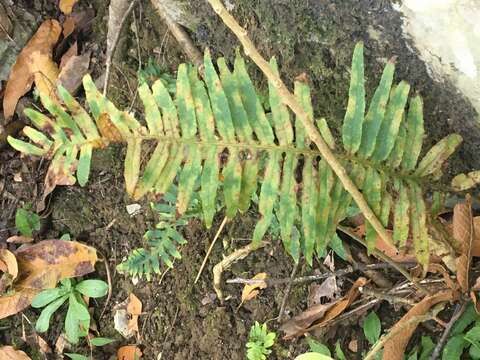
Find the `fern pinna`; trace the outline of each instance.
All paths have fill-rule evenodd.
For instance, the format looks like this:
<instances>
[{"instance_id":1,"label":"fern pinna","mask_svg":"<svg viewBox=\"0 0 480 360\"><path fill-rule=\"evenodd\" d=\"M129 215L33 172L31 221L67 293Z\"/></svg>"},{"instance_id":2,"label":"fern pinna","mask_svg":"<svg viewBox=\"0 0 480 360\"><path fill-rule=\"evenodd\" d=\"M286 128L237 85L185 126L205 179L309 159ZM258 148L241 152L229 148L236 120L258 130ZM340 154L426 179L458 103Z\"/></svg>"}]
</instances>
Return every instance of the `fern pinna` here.
<instances>
[{"instance_id":1,"label":"fern pinna","mask_svg":"<svg viewBox=\"0 0 480 360\"><path fill-rule=\"evenodd\" d=\"M199 78L196 67L183 64L178 67L175 99L160 80L150 87L144 83L137 89L145 109L145 121L141 122L132 115L119 109L97 90L90 76L83 78L87 102L94 120L65 89L59 86L58 95L64 107L41 94L42 103L54 119L32 109L25 111L38 131L28 125L23 131L35 144L11 138L7 139L14 148L28 154L52 157L51 169L68 177L70 184L76 179L83 187L89 178L92 150L116 142L127 143L124 174L127 193L137 200L149 193L164 194L174 182L178 185L177 212L180 216L186 211L193 193L198 191L205 223L210 228L216 211L217 192L222 191L228 219L248 209L255 194L259 191L258 209L260 216L253 233L253 244L259 244L270 225L274 215L278 217L282 239L287 251L297 262L302 252L310 265L315 252L320 255L335 234L337 224L344 218L352 199L309 139L298 119L293 119L273 84L269 84L270 112L266 112L248 74L243 58L237 54L232 72L223 58L217 59L218 73L207 51L204 58L203 80ZM319 130L336 154L385 226L393 227L393 241L402 246L411 235L419 262L425 265L429 260L429 236L426 224L427 212L423 197L425 177L440 177L442 165L460 144L461 137L453 133L438 143L419 161L424 133L422 99L417 95L408 100L410 87L405 81L393 85L394 62L388 62L366 113L364 78L363 44L359 43L354 49L348 104L342 130L343 148L336 145L324 119L317 120ZM301 77L295 81L295 94L308 113L313 114L309 87ZM156 147L146 164L142 164L143 144L147 142L156 142ZM372 227L367 224L366 239L370 250L374 249L377 237ZM291 236L296 227L302 228L302 236ZM276 62L272 58L271 67L277 72Z\"/></svg>"}]
</instances>

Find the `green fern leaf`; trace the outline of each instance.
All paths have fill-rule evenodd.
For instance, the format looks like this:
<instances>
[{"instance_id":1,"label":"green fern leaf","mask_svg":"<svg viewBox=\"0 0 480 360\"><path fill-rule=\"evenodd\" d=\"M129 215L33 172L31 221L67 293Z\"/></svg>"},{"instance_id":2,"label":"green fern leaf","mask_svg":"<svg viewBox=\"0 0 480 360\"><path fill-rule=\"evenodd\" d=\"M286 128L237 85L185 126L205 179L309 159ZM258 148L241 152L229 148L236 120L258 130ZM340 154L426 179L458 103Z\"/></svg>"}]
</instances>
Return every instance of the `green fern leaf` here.
<instances>
[{"instance_id":1,"label":"green fern leaf","mask_svg":"<svg viewBox=\"0 0 480 360\"><path fill-rule=\"evenodd\" d=\"M138 120L132 115L116 108L112 102L97 90L90 76L86 76L83 81L88 105L93 119L65 89L59 87L58 92L64 108L42 94L42 101L52 118L33 110L25 111L34 127L25 127L24 133L32 143L8 137L11 146L26 154L52 158L48 176L62 178L61 184L73 184L76 180L83 187L90 177L91 160L94 149L116 142L127 145L124 174L127 193L137 200L150 193L167 196L172 185L177 186L176 213L185 216L194 197L198 194L203 218L207 227L211 226L217 210L218 192L226 208L226 217L233 218L237 212L246 212L257 194L260 217L253 234L253 244L258 246L276 216L279 222L280 234L287 251L297 262L302 251L308 263L312 265L314 254L321 256L331 240L335 238L337 224L345 218L353 199L310 141L299 119L293 117L273 83L268 84L269 113L265 110L247 71L244 59L237 53L233 69L221 58L216 69L207 51L204 57L204 80L200 80L195 67L183 64L178 68L175 93L173 97L161 79L149 86L146 81L140 84L138 91L145 110L144 119ZM393 226L393 241L403 246L411 235L420 262L425 265L428 261L429 237L426 228L427 211L422 197L426 176L436 179L441 173L442 166L460 144L461 137L453 133L429 150L417 166L422 147L424 132L422 99L417 95L408 101L410 87L404 81L393 87L394 63L387 64L365 116L365 100L363 44L359 43L354 50L348 103L342 130L343 146L336 145L326 120L322 118L316 122L320 133L341 161L375 213L386 227ZM178 255L173 234L149 239L149 250L135 250L130 261L137 274L146 274L146 265L154 273L159 267L159 258L168 265ZM309 117L314 118L310 90L304 75L295 80L295 95ZM375 247L377 236L371 224L366 224L366 239L371 252ZM146 143L153 143L154 149L144 163ZM269 66L278 74L277 62L273 58Z\"/></svg>"}]
</instances>

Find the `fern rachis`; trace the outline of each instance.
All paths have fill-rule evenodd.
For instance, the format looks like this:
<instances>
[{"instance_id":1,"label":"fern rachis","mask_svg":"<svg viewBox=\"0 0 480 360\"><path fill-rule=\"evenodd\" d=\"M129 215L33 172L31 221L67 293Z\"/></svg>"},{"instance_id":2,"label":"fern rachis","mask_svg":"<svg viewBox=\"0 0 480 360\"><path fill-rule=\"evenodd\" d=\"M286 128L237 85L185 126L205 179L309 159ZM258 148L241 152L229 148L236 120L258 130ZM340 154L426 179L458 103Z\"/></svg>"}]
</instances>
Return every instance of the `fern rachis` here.
<instances>
[{"instance_id":1,"label":"fern rachis","mask_svg":"<svg viewBox=\"0 0 480 360\"><path fill-rule=\"evenodd\" d=\"M270 113L266 113L247 72L244 61L238 54L232 73L222 58L217 61L219 74L207 52L205 58L204 81L200 80L194 67L183 64L178 68L175 99L159 79L150 88L145 82L139 86L139 94L145 108L145 125L130 114L119 110L97 90L89 76L84 78L84 87L93 120L71 95L61 88L57 91L67 111L42 94L41 99L46 109L55 116L54 120L34 110L28 110L27 114L39 131L27 126L23 131L36 145L9 137L10 144L18 150L32 155L52 157L51 172L64 172L74 182L74 171L80 185L85 186L89 176L92 150L116 141L128 144L124 172L127 192L137 200L148 193L164 194L174 182L178 184L177 211L181 216L186 210L198 183L204 221L210 227L216 210L217 192L222 191L227 217L231 218L249 208L253 194L259 193L258 207L260 218L253 234L253 243L258 244L271 224L273 216L278 217L282 237L287 251L298 261L301 249L310 265L315 252L320 255L335 234L336 226L345 216L352 199L315 147L309 141L299 119L293 119L275 87L269 83ZM423 138L423 114L421 98L417 95L408 101L409 87L405 82L393 85L394 63L388 62L365 116L366 107L363 74L363 44L358 44L354 51L349 99L342 132L343 148L335 144L324 119L318 120L318 128L365 196L367 201L384 225L393 227L393 241L402 245L412 235L419 260L425 266L428 262L429 235L426 226L427 212L423 198L425 180L429 175L437 179L443 164L461 142L460 136L453 134L440 141L419 161ZM305 111L313 118L309 87L299 78L295 83L295 94ZM156 141L156 147L146 164L141 164L146 141ZM374 248L377 236L372 227L367 224L366 238L370 250ZM302 237L291 235L297 226L302 229ZM271 67L277 73L276 61L271 60Z\"/></svg>"}]
</instances>

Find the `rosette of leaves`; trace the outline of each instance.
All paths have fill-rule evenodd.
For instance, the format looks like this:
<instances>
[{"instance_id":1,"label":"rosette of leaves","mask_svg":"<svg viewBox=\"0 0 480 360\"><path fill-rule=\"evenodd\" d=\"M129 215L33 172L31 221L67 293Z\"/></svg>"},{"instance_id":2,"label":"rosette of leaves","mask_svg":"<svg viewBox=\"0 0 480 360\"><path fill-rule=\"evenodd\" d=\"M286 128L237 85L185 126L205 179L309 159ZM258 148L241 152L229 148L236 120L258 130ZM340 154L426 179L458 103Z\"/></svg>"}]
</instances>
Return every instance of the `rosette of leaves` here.
<instances>
[{"instance_id":1,"label":"rosette of leaves","mask_svg":"<svg viewBox=\"0 0 480 360\"><path fill-rule=\"evenodd\" d=\"M124 172L126 191L136 200L149 193L163 195L174 182L178 187L175 212L181 217L186 211L194 193L198 193L202 206L202 216L207 226L211 226L216 210L216 200L221 192L226 207L225 214L229 219L248 210L253 198L258 195L259 218L253 233L253 244L259 244L270 225L275 214L279 219L282 240L287 251L297 262L302 252L310 265L315 254L321 254L335 234L337 225L346 215L352 199L308 137L301 123L283 103L274 83L269 84L269 113L264 107L250 78L243 58L237 54L232 71L223 58L217 60L218 71L207 51L204 58L203 81L194 66L183 64L178 67L175 97L171 95L161 80L155 81L151 87L144 82L137 89L145 109L144 119L137 119L131 114L120 110L97 90L90 76L85 77L83 83L91 116L64 88L57 89L64 108L51 101L42 93L42 102L53 118L31 109L26 111L36 129L28 126L23 130L33 144L9 137L9 144L23 153L51 157L51 172L61 174L83 186L88 182L92 150L113 143L124 143L127 147ZM342 144L336 144L324 118L317 121L318 129L385 226L393 229L393 242L403 246L411 236L419 263L426 265L429 260L429 238L425 200L426 184L442 175L442 165L461 143L461 137L453 133L437 143L420 159L424 134L423 105L419 95L409 98L410 86L405 82L394 83L394 61L388 61L368 107L365 98L363 44L359 43L354 49L348 103L342 129ZM298 77L294 84L296 97L313 119L310 90L304 77ZM377 236L373 228L367 223L366 239L370 251L375 248ZM146 143L155 143L153 152L146 151ZM270 65L277 73L277 63L272 58ZM291 236L297 227L303 236Z\"/></svg>"}]
</instances>

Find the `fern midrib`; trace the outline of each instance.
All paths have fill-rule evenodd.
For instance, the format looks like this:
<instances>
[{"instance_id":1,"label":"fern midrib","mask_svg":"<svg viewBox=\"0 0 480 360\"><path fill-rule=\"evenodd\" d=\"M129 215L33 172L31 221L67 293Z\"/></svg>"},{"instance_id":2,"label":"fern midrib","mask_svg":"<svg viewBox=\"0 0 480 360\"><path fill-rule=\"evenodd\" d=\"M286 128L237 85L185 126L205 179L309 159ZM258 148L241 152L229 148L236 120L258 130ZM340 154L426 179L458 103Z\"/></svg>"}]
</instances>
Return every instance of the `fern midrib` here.
<instances>
[{"instance_id":1,"label":"fern midrib","mask_svg":"<svg viewBox=\"0 0 480 360\"><path fill-rule=\"evenodd\" d=\"M80 149L83 145L89 144L95 147L107 146L111 143L128 143L128 140L154 141L172 144L201 147L214 147L222 149L231 148L256 152L277 152L293 154L297 156L302 155L306 156L321 157L320 151L312 149L273 144L263 144L256 142L247 143L216 140L214 141L195 138L175 137L164 135L151 135L135 134L137 135L125 138L121 142L117 142L106 139L105 137L81 142L71 143ZM370 167L384 174L391 179L396 178L403 181L432 186L431 182L424 181L425 179L405 171L393 169L376 162L356 156L344 153L335 152L336 157L344 164L351 162L356 163L364 167Z\"/></svg>"}]
</instances>

